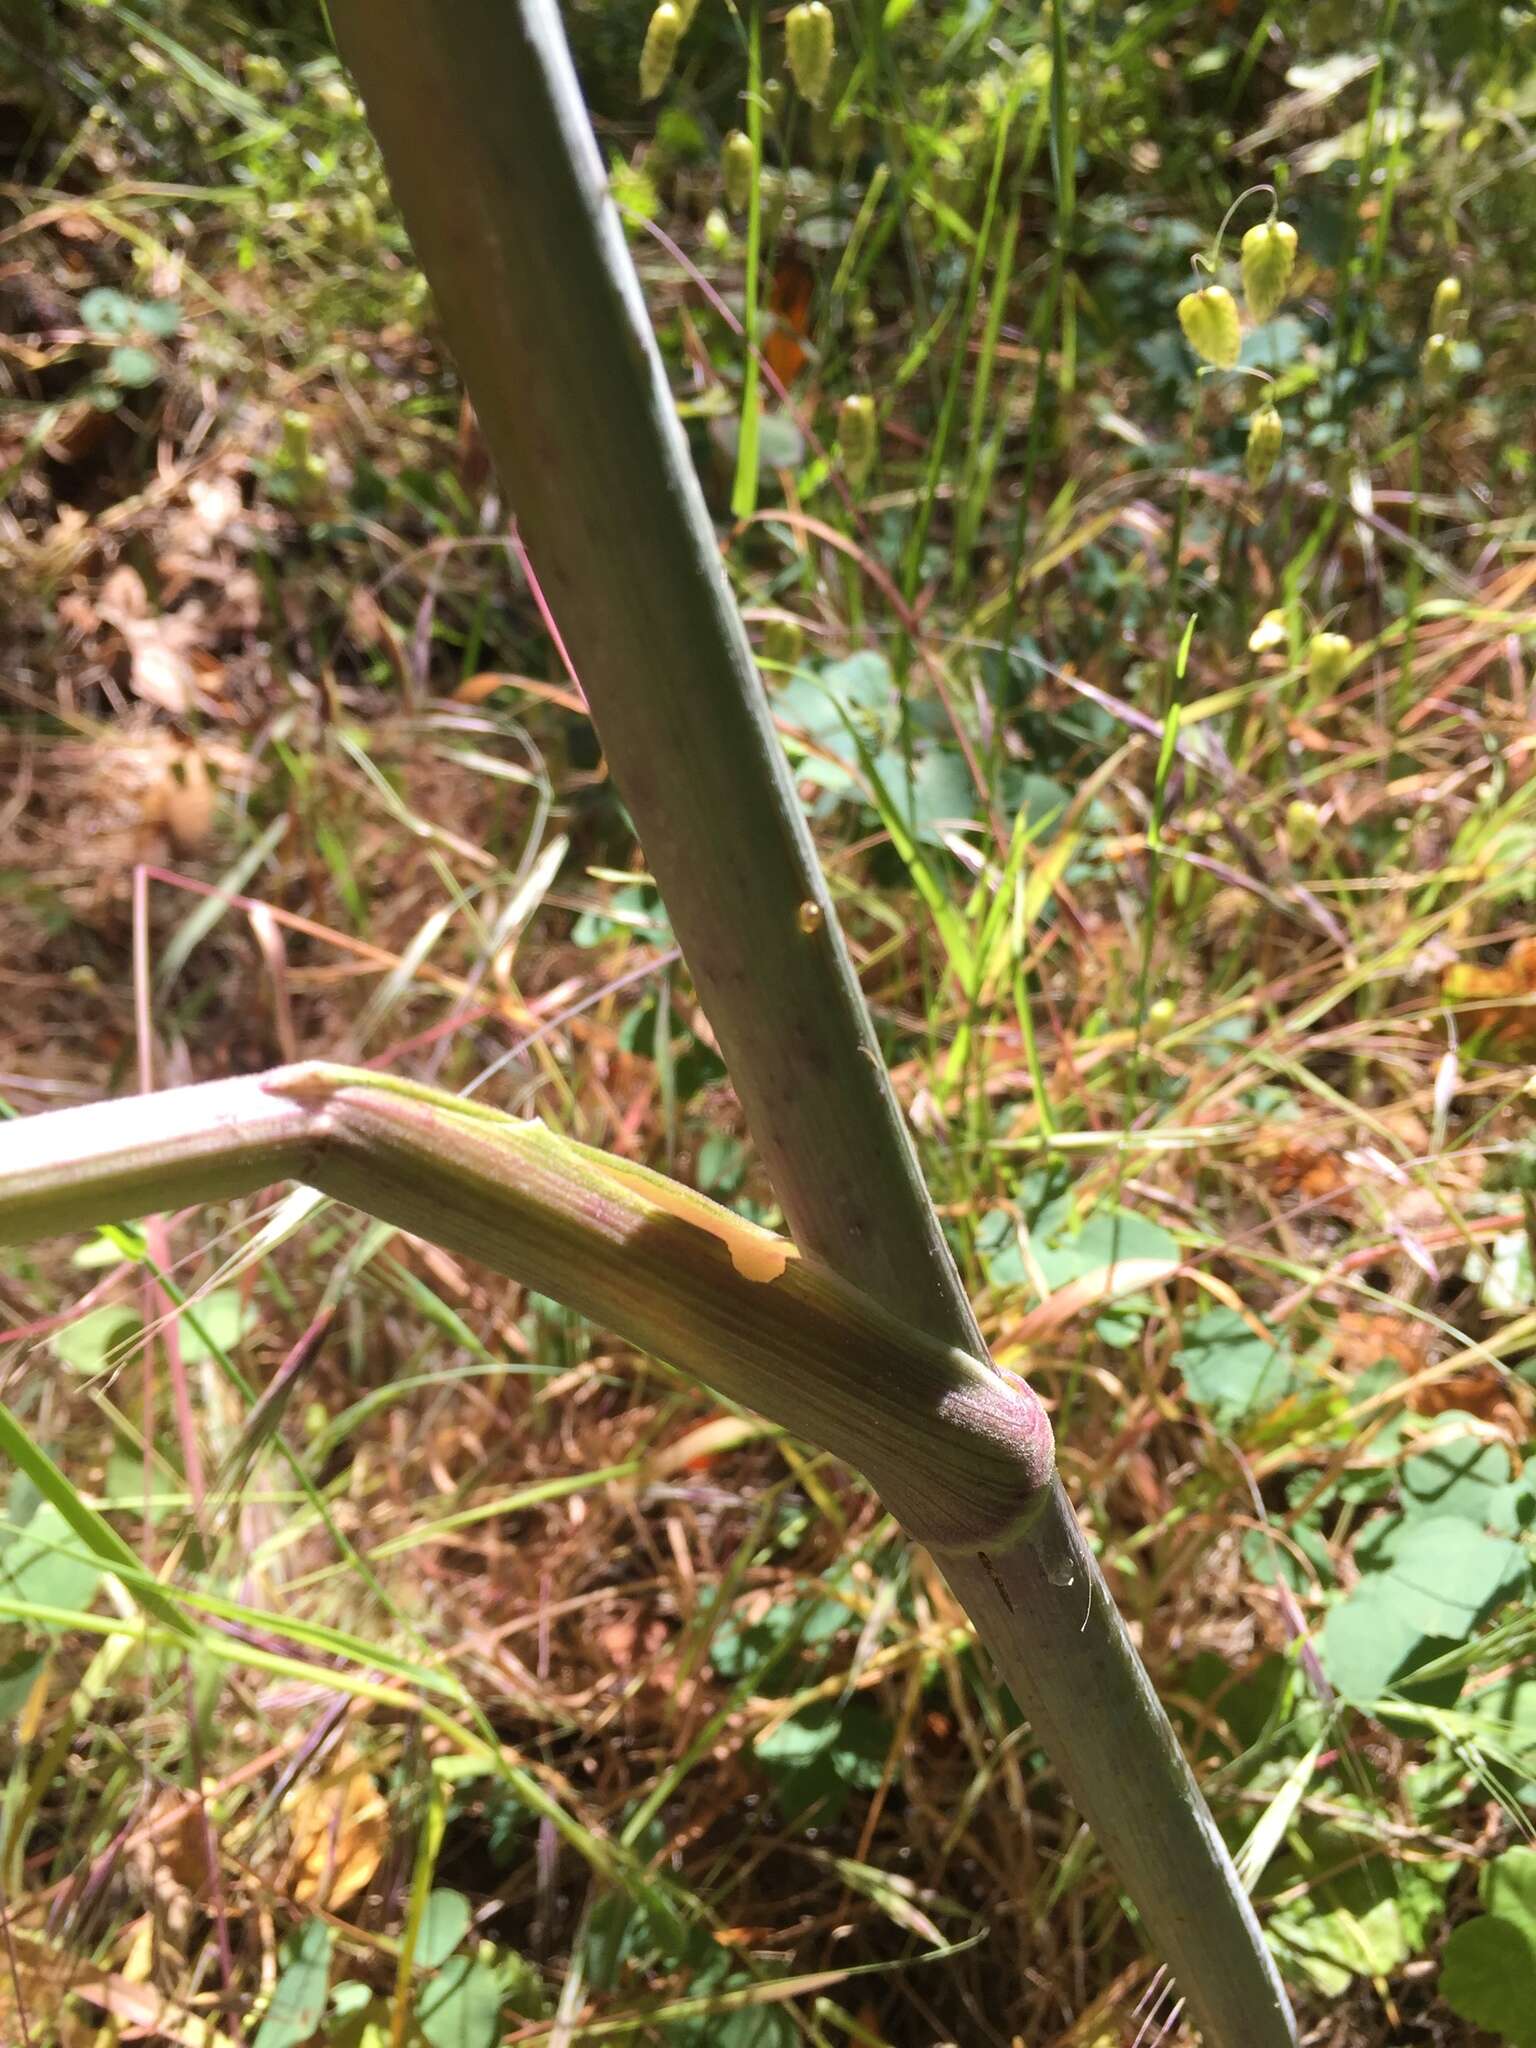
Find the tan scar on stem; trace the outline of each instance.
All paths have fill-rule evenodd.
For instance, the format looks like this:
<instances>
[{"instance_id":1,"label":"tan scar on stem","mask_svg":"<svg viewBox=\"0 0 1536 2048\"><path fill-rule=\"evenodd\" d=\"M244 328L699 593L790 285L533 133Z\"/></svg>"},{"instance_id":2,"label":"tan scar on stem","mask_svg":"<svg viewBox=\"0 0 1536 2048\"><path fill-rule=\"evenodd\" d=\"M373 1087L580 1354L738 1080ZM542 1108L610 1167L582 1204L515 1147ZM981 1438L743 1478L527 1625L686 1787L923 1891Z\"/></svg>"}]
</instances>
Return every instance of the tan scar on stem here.
<instances>
[{"instance_id":1,"label":"tan scar on stem","mask_svg":"<svg viewBox=\"0 0 1536 2048\"><path fill-rule=\"evenodd\" d=\"M607 1170L633 1182L656 1207L712 1234L726 1246L737 1274L751 1282L767 1284L781 1278L790 1259L799 1257L798 1249L788 1240L749 1221L728 1216L707 1199L635 1163L608 1158L604 1161Z\"/></svg>"}]
</instances>

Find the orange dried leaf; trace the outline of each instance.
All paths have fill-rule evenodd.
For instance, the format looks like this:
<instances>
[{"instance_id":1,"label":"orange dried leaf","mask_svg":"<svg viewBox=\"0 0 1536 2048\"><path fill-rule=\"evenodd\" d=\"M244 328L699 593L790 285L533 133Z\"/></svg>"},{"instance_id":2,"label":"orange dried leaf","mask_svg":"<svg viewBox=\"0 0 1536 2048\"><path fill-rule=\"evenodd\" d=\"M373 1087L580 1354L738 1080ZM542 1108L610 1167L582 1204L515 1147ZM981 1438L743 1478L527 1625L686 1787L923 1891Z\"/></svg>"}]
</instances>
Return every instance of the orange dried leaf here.
<instances>
[{"instance_id":1,"label":"orange dried leaf","mask_svg":"<svg viewBox=\"0 0 1536 2048\"><path fill-rule=\"evenodd\" d=\"M284 1803L291 1819L292 1843L289 1888L296 1903L323 1903L333 1911L365 1889L378 1870L389 1838L389 1816L385 1801L367 1767L344 1752L335 1769L325 1779L302 1782Z\"/></svg>"},{"instance_id":2,"label":"orange dried leaf","mask_svg":"<svg viewBox=\"0 0 1536 2048\"><path fill-rule=\"evenodd\" d=\"M799 373L808 359L808 351L802 344L809 331L809 318L815 282L814 273L806 262L794 253L782 255L774 271L768 307L771 323L763 344L764 359L782 383L788 385Z\"/></svg>"},{"instance_id":3,"label":"orange dried leaf","mask_svg":"<svg viewBox=\"0 0 1536 2048\"><path fill-rule=\"evenodd\" d=\"M1512 943L1502 964L1492 968L1461 962L1445 970L1441 990L1446 1001L1460 1006L1457 1025L1462 1036L1488 1030L1494 1043L1507 1050L1536 1046L1536 937L1528 937Z\"/></svg>"}]
</instances>

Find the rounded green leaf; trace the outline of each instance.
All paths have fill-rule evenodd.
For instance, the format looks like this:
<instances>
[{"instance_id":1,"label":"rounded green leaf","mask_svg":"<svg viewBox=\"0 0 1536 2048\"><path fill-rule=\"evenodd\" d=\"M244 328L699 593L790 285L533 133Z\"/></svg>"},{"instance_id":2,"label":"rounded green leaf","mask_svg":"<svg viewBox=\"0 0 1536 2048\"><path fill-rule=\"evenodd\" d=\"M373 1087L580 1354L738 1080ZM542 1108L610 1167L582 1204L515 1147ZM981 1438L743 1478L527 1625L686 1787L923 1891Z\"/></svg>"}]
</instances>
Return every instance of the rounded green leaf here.
<instances>
[{"instance_id":1,"label":"rounded green leaf","mask_svg":"<svg viewBox=\"0 0 1536 2048\"><path fill-rule=\"evenodd\" d=\"M149 351L133 344L115 347L108 356L107 373L113 382L123 389L138 389L147 387L159 379L160 367L156 357Z\"/></svg>"},{"instance_id":2,"label":"rounded green leaf","mask_svg":"<svg viewBox=\"0 0 1536 2048\"><path fill-rule=\"evenodd\" d=\"M451 1889L435 1889L427 1898L418 1930L415 1949L415 1962L425 1967L434 1968L446 1962L462 1940L470 1925L471 1913L469 1902L462 1893Z\"/></svg>"},{"instance_id":3,"label":"rounded green leaf","mask_svg":"<svg viewBox=\"0 0 1536 2048\"><path fill-rule=\"evenodd\" d=\"M500 2032L502 1992L498 1973L474 1957L463 1956L452 1959L420 1998L417 2015L419 2030L431 2048L494 2048Z\"/></svg>"},{"instance_id":4,"label":"rounded green leaf","mask_svg":"<svg viewBox=\"0 0 1536 2048\"><path fill-rule=\"evenodd\" d=\"M251 2048L300 2048L317 2032L325 2015L332 1942L330 1925L320 1920L311 1920L301 1929L288 1954Z\"/></svg>"},{"instance_id":5,"label":"rounded green leaf","mask_svg":"<svg viewBox=\"0 0 1536 2048\"><path fill-rule=\"evenodd\" d=\"M1439 1985L1442 1998L1460 2017L1503 2037L1514 2048L1536 2048L1536 1946L1519 1925L1499 1917L1485 1914L1454 1929L1446 1944Z\"/></svg>"}]
</instances>

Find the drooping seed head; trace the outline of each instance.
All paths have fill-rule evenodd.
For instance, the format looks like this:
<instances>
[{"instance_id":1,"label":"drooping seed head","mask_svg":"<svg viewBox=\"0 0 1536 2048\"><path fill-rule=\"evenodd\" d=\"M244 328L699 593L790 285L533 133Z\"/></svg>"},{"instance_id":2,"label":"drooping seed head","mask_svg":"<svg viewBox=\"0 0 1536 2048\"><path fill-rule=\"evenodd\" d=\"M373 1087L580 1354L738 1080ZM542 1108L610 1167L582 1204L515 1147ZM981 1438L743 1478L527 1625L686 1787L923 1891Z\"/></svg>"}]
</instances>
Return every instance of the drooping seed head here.
<instances>
[{"instance_id":1,"label":"drooping seed head","mask_svg":"<svg viewBox=\"0 0 1536 2048\"><path fill-rule=\"evenodd\" d=\"M786 54L789 71L800 94L813 106L819 106L830 82L835 52L835 26L831 12L822 0L801 0L801 4L792 7L785 21Z\"/></svg>"},{"instance_id":2,"label":"drooping seed head","mask_svg":"<svg viewBox=\"0 0 1536 2048\"><path fill-rule=\"evenodd\" d=\"M758 173L758 191L762 238L766 244L771 244L787 211L789 196L789 187L784 173L776 167L763 165Z\"/></svg>"},{"instance_id":3,"label":"drooping seed head","mask_svg":"<svg viewBox=\"0 0 1536 2048\"><path fill-rule=\"evenodd\" d=\"M640 96L646 102L661 94L671 74L683 28L683 19L675 0L661 0L649 19L640 60L638 76Z\"/></svg>"},{"instance_id":4,"label":"drooping seed head","mask_svg":"<svg viewBox=\"0 0 1536 2048\"><path fill-rule=\"evenodd\" d=\"M873 400L866 394L850 394L841 401L838 414L838 444L845 476L855 488L862 487L873 471L877 449L877 419Z\"/></svg>"},{"instance_id":5,"label":"drooping seed head","mask_svg":"<svg viewBox=\"0 0 1536 2048\"><path fill-rule=\"evenodd\" d=\"M1462 288L1459 278L1449 275L1440 279L1433 296L1429 325L1433 334L1449 335L1457 323L1461 312Z\"/></svg>"},{"instance_id":6,"label":"drooping seed head","mask_svg":"<svg viewBox=\"0 0 1536 2048\"><path fill-rule=\"evenodd\" d=\"M1250 228L1241 240L1241 269L1244 295L1251 317L1260 325L1269 319L1283 299L1294 267L1298 240L1296 230L1289 224L1274 218Z\"/></svg>"},{"instance_id":7,"label":"drooping seed head","mask_svg":"<svg viewBox=\"0 0 1536 2048\"><path fill-rule=\"evenodd\" d=\"M803 631L798 621L785 617L776 617L769 620L764 631L763 652L766 660L782 668L791 668L798 662L803 646Z\"/></svg>"},{"instance_id":8,"label":"drooping seed head","mask_svg":"<svg viewBox=\"0 0 1536 2048\"><path fill-rule=\"evenodd\" d=\"M1245 470L1249 486L1256 491L1262 489L1275 468L1283 444L1284 430L1282 418L1274 406L1266 402L1250 418L1245 453Z\"/></svg>"},{"instance_id":9,"label":"drooping seed head","mask_svg":"<svg viewBox=\"0 0 1536 2048\"><path fill-rule=\"evenodd\" d=\"M747 134L739 130L733 130L726 136L722 150L721 165L724 190L728 205L734 211L739 212L745 209L750 199L755 158L752 142Z\"/></svg>"},{"instance_id":10,"label":"drooping seed head","mask_svg":"<svg viewBox=\"0 0 1536 2048\"><path fill-rule=\"evenodd\" d=\"M1455 365L1455 344L1447 333L1437 331L1429 335L1421 355L1421 367L1426 389L1432 395L1438 395L1446 389L1453 377Z\"/></svg>"},{"instance_id":11,"label":"drooping seed head","mask_svg":"<svg viewBox=\"0 0 1536 2048\"><path fill-rule=\"evenodd\" d=\"M1313 635L1308 651L1308 680L1312 690L1320 694L1335 687L1341 680L1354 653L1353 642L1344 634L1326 631Z\"/></svg>"},{"instance_id":12,"label":"drooping seed head","mask_svg":"<svg viewBox=\"0 0 1536 2048\"><path fill-rule=\"evenodd\" d=\"M1250 652L1259 653L1271 651L1285 645L1288 638L1288 622L1286 612L1282 609L1273 609L1263 614L1250 634L1247 645Z\"/></svg>"},{"instance_id":13,"label":"drooping seed head","mask_svg":"<svg viewBox=\"0 0 1536 2048\"><path fill-rule=\"evenodd\" d=\"M865 124L863 115L857 107L845 104L837 113L832 124L834 140L845 164L857 157L863 148L865 137Z\"/></svg>"},{"instance_id":14,"label":"drooping seed head","mask_svg":"<svg viewBox=\"0 0 1536 2048\"><path fill-rule=\"evenodd\" d=\"M1237 363L1241 341L1240 323L1235 301L1225 287L1215 284L1187 294L1178 301L1177 313L1180 325L1191 348L1201 360L1218 368L1231 370Z\"/></svg>"},{"instance_id":15,"label":"drooping seed head","mask_svg":"<svg viewBox=\"0 0 1536 2048\"><path fill-rule=\"evenodd\" d=\"M1152 1002L1147 1010L1146 1021L1148 1034L1153 1037L1161 1037L1169 1031L1177 1017L1177 1003L1172 997L1164 996Z\"/></svg>"},{"instance_id":16,"label":"drooping seed head","mask_svg":"<svg viewBox=\"0 0 1536 2048\"><path fill-rule=\"evenodd\" d=\"M1286 835L1289 850L1293 857L1302 857L1316 844L1320 832L1321 812L1316 803L1297 797L1287 804L1285 815Z\"/></svg>"}]
</instances>

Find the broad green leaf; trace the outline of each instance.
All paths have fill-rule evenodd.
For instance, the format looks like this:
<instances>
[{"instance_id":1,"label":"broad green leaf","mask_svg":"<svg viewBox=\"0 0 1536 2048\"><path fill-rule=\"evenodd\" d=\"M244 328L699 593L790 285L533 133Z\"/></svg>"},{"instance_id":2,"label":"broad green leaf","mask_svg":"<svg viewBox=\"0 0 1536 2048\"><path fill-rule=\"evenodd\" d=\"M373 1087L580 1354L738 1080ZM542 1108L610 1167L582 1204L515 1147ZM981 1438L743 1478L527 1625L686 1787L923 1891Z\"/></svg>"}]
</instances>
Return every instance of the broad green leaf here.
<instances>
[{"instance_id":1,"label":"broad green leaf","mask_svg":"<svg viewBox=\"0 0 1536 2048\"><path fill-rule=\"evenodd\" d=\"M415 1961L424 1967L433 1968L445 1963L459 1945L470 1925L471 1911L468 1899L460 1892L450 1889L434 1889L426 1900L416 1941Z\"/></svg>"},{"instance_id":2,"label":"broad green leaf","mask_svg":"<svg viewBox=\"0 0 1536 2048\"><path fill-rule=\"evenodd\" d=\"M1517 1924L1532 1942L1536 1944L1536 1849L1522 1846L1510 1849L1485 1868L1480 1883L1480 1895L1488 1912Z\"/></svg>"},{"instance_id":3,"label":"broad green leaf","mask_svg":"<svg viewBox=\"0 0 1536 2048\"><path fill-rule=\"evenodd\" d=\"M1292 1389L1296 1378L1293 1359L1275 1343L1259 1337L1238 1312L1223 1307L1208 1310L1184 1327L1183 1344L1173 1360L1184 1378L1192 1400L1211 1411L1214 1419L1224 1426L1275 1407Z\"/></svg>"},{"instance_id":4,"label":"broad green leaf","mask_svg":"<svg viewBox=\"0 0 1536 2048\"><path fill-rule=\"evenodd\" d=\"M869 1789L878 1783L890 1740L889 1726L867 1705L859 1702L819 1701L765 1734L756 1742L756 1753L775 1779L777 1798L786 1819L793 1822L803 1815L819 1824L836 1816L854 1789Z\"/></svg>"},{"instance_id":5,"label":"broad green leaf","mask_svg":"<svg viewBox=\"0 0 1536 2048\"><path fill-rule=\"evenodd\" d=\"M327 1923L314 1918L306 1923L290 1946L270 2001L251 2048L302 2048L317 2031L325 2015L332 1944L331 1929Z\"/></svg>"},{"instance_id":6,"label":"broad green leaf","mask_svg":"<svg viewBox=\"0 0 1536 2048\"><path fill-rule=\"evenodd\" d=\"M1512 2048L1536 2048L1536 1942L1516 1922L1485 1914L1454 1928L1446 1943L1439 1982L1440 1995L1461 2018L1502 2037Z\"/></svg>"},{"instance_id":7,"label":"broad green leaf","mask_svg":"<svg viewBox=\"0 0 1536 2048\"><path fill-rule=\"evenodd\" d=\"M1480 1528L1495 1527L1510 1533L1516 1526L1516 1498L1508 1486L1512 1464L1504 1445L1469 1432L1449 1433L1458 1417L1448 1414L1437 1419L1431 1445L1406 1460L1400 1474L1400 1488L1405 1515L1440 1515L1458 1517Z\"/></svg>"},{"instance_id":8,"label":"broad green leaf","mask_svg":"<svg viewBox=\"0 0 1536 2048\"><path fill-rule=\"evenodd\" d=\"M125 389L143 389L156 382L160 375L160 364L150 351L136 345L121 345L111 349L107 363L107 373L113 383Z\"/></svg>"},{"instance_id":9,"label":"broad green leaf","mask_svg":"<svg viewBox=\"0 0 1536 2048\"><path fill-rule=\"evenodd\" d=\"M1424 1631L1414 1619L1400 1610L1383 1575L1370 1575L1359 1583L1345 1600L1328 1611L1318 1644L1328 1679L1346 1700L1370 1708L1385 1694L1394 1679L1411 1664L1424 1641Z\"/></svg>"},{"instance_id":10,"label":"broad green leaf","mask_svg":"<svg viewBox=\"0 0 1536 2048\"><path fill-rule=\"evenodd\" d=\"M31 1696L39 1673L46 1660L46 1652L22 1650L0 1664L0 1726L8 1726L20 1713Z\"/></svg>"},{"instance_id":11,"label":"broad green leaf","mask_svg":"<svg viewBox=\"0 0 1536 2048\"><path fill-rule=\"evenodd\" d=\"M64 1365L82 1374L93 1375L108 1369L117 1362L115 1354L137 1337L142 1328L141 1318L136 1310L124 1304L105 1304L88 1311L56 1331L49 1339L50 1347Z\"/></svg>"},{"instance_id":12,"label":"broad green leaf","mask_svg":"<svg viewBox=\"0 0 1536 2048\"><path fill-rule=\"evenodd\" d=\"M1380 1569L1369 1571L1326 1619L1320 1645L1327 1674L1342 1695L1356 1704L1370 1707L1410 1669L1438 1652L1437 1645L1464 1642L1487 1612L1522 1589L1528 1578L1528 1563L1519 1544L1486 1534L1460 1518L1436 1514L1404 1520L1393 1533Z\"/></svg>"},{"instance_id":13,"label":"broad green leaf","mask_svg":"<svg viewBox=\"0 0 1536 2048\"><path fill-rule=\"evenodd\" d=\"M800 1714L779 1722L759 1736L754 1744L755 1752L763 1762L785 1769L801 1767L833 1749L840 1735L840 1717L837 1702L820 1701Z\"/></svg>"},{"instance_id":14,"label":"broad green leaf","mask_svg":"<svg viewBox=\"0 0 1536 2048\"><path fill-rule=\"evenodd\" d=\"M783 2005L768 2003L746 2007L724 2014L710 2021L706 2038L712 2048L796 2048L802 2037ZM729 1979L725 1989L742 1990L751 1979Z\"/></svg>"},{"instance_id":15,"label":"broad green leaf","mask_svg":"<svg viewBox=\"0 0 1536 2048\"><path fill-rule=\"evenodd\" d=\"M82 1500L77 1490L11 1413L0 1404L0 1456L9 1460L43 1498L55 1505L81 1549L97 1557L106 1571L127 1571L134 1597L141 1609L181 1636L192 1634L191 1627L175 1603L159 1586L144 1583L135 1554L99 1512Z\"/></svg>"},{"instance_id":16,"label":"broad green leaf","mask_svg":"<svg viewBox=\"0 0 1536 2048\"><path fill-rule=\"evenodd\" d=\"M253 1302L235 1288L221 1288L191 1302L179 1320L179 1342L183 1361L188 1364L201 1364L212 1358L216 1351L227 1354L238 1346L255 1321L257 1312Z\"/></svg>"},{"instance_id":17,"label":"broad green leaf","mask_svg":"<svg viewBox=\"0 0 1536 2048\"><path fill-rule=\"evenodd\" d=\"M48 1501L38 1506L20 1531L0 1529L0 1593L13 1600L33 1602L41 1606L83 1611L90 1603L103 1572L99 1561L82 1553L82 1542L55 1505Z\"/></svg>"},{"instance_id":18,"label":"broad green leaf","mask_svg":"<svg viewBox=\"0 0 1536 2048\"><path fill-rule=\"evenodd\" d=\"M421 2034L432 2048L493 2048L499 2036L502 1993L499 1976L490 1966L474 1957L458 1956L448 1962L418 2000L417 2021Z\"/></svg>"},{"instance_id":19,"label":"broad green leaf","mask_svg":"<svg viewBox=\"0 0 1536 2048\"><path fill-rule=\"evenodd\" d=\"M82 325L96 335L125 335L132 332L137 322L137 308L133 300L111 287L98 287L85 292L78 305Z\"/></svg>"},{"instance_id":20,"label":"broad green leaf","mask_svg":"<svg viewBox=\"0 0 1536 2048\"><path fill-rule=\"evenodd\" d=\"M1310 1832L1304 1854L1289 1854L1272 1868L1276 1882L1288 1890L1297 1876L1305 1876L1305 1894L1276 1912L1270 1923L1272 1934L1292 1965L1329 1995L1338 1996L1354 1976L1384 1977L1421 1951L1442 1914L1445 1890L1456 1868L1450 1861L1403 1863L1371 1850L1360 1826L1331 1825Z\"/></svg>"},{"instance_id":21,"label":"broad green leaf","mask_svg":"<svg viewBox=\"0 0 1536 2048\"><path fill-rule=\"evenodd\" d=\"M1490 1608L1522 1589L1528 1580L1528 1562L1520 1544L1483 1533L1457 1517L1437 1515L1406 1521L1393 1539L1387 1575L1403 1610L1417 1619L1425 1634L1463 1639Z\"/></svg>"},{"instance_id":22,"label":"broad green leaf","mask_svg":"<svg viewBox=\"0 0 1536 2048\"><path fill-rule=\"evenodd\" d=\"M182 309L179 301L167 299L139 303L135 308L137 328L143 333L164 340L175 333L182 320Z\"/></svg>"},{"instance_id":23,"label":"broad green leaf","mask_svg":"<svg viewBox=\"0 0 1536 2048\"><path fill-rule=\"evenodd\" d=\"M1307 340L1307 331L1302 322L1290 315L1283 315L1249 331L1244 337L1239 355L1239 364L1275 373L1287 368L1301 356Z\"/></svg>"}]
</instances>

